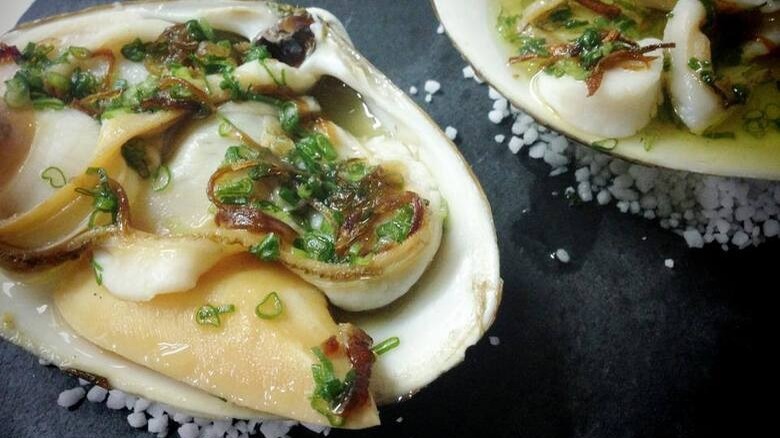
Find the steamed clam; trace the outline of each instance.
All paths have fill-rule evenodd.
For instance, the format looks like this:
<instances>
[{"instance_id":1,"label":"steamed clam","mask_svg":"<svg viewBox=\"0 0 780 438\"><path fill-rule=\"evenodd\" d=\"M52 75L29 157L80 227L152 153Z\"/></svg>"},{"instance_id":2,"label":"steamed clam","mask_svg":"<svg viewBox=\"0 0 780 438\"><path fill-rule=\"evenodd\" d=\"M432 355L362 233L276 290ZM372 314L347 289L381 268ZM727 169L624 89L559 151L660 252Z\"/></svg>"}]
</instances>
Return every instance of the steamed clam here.
<instances>
[{"instance_id":1,"label":"steamed clam","mask_svg":"<svg viewBox=\"0 0 780 438\"><path fill-rule=\"evenodd\" d=\"M776 6L771 2L700 2L696 0L657 1L563 0L503 0L472 2L457 0L433 0L438 13L451 38L480 75L514 103L540 121L584 143L634 161L678 169L715 174L780 179L780 154L775 150L780 142L779 116L780 94L775 84L778 76Z\"/></svg>"},{"instance_id":2,"label":"steamed clam","mask_svg":"<svg viewBox=\"0 0 780 438\"><path fill-rule=\"evenodd\" d=\"M457 363L492 323L501 294L495 234L487 201L461 156L431 120L354 50L340 23L327 12L262 2L181 0L108 6L34 23L5 34L0 40L0 134L4 156L0 186L1 335L64 369L77 370L106 384L198 415L215 418L286 418L350 429L378 424L376 406L411 394Z\"/></svg>"}]
</instances>

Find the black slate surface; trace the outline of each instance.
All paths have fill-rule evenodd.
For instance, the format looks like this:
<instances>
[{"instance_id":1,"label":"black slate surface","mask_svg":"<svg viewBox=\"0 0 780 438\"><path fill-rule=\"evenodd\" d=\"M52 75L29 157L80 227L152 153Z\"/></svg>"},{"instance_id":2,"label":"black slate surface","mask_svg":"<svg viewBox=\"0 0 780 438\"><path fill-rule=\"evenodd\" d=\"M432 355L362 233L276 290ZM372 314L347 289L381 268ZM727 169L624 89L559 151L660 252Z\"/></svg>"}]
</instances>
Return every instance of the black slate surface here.
<instances>
[{"instance_id":1,"label":"black slate surface","mask_svg":"<svg viewBox=\"0 0 780 438\"><path fill-rule=\"evenodd\" d=\"M778 382L772 360L777 284L778 242L755 249L722 253L720 249L688 250L681 239L647 221L593 205L570 206L564 199L550 195L572 184L572 176L547 178L548 167L493 143L493 136L509 129L492 125L485 116L491 105L486 88L461 78L463 62L445 35L436 35L437 21L427 1L333 0L301 3L326 7L342 19L358 48L404 90L431 77L442 82L444 90L428 105L419 94L415 99L443 126L452 125L459 129L458 145L480 178L491 201L499 237L505 292L499 316L489 334L500 338L501 346L493 347L485 339L468 351L466 361L407 402L381 409L384 426L365 432L333 432L330 436L413 437L431 436L556 437L752 436L773 425L768 397ZM85 402L72 413L55 405L58 392L73 386L75 381L53 369L39 366L36 359L9 344L0 342L0 437L139 437L152 436L130 429L123 414ZM98 3L90 0L68 1L38 0L24 17L30 19ZM558 247L568 248L573 262L563 266L548 257ZM675 269L664 268L664 258L674 258ZM307 431L295 430L292 436L309 436Z\"/></svg>"}]
</instances>

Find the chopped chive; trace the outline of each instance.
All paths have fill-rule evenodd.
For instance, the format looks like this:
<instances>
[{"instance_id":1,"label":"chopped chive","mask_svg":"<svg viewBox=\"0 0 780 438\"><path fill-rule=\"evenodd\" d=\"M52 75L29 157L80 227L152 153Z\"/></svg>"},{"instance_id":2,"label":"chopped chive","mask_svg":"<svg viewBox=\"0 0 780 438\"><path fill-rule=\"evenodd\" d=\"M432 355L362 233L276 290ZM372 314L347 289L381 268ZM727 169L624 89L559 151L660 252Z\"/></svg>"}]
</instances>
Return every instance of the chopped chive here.
<instances>
[{"instance_id":1,"label":"chopped chive","mask_svg":"<svg viewBox=\"0 0 780 438\"><path fill-rule=\"evenodd\" d=\"M60 188L64 187L67 182L66 177L64 173L61 169L57 167L52 166L45 169L41 174L41 178L46 181L54 188Z\"/></svg>"},{"instance_id":2,"label":"chopped chive","mask_svg":"<svg viewBox=\"0 0 780 438\"><path fill-rule=\"evenodd\" d=\"M393 349L397 348L400 344L399 338L394 336L387 339L372 347L372 351L378 356L379 356Z\"/></svg>"},{"instance_id":3,"label":"chopped chive","mask_svg":"<svg viewBox=\"0 0 780 438\"><path fill-rule=\"evenodd\" d=\"M591 146L597 149L606 150L611 150L615 148L618 144L618 140L615 138L608 138L601 140L595 141L591 143Z\"/></svg>"},{"instance_id":4,"label":"chopped chive","mask_svg":"<svg viewBox=\"0 0 780 438\"><path fill-rule=\"evenodd\" d=\"M228 182L217 186L215 193L218 199L224 204L243 205L249 203L249 198L254 189L254 183L250 178L246 177L239 180Z\"/></svg>"},{"instance_id":5,"label":"chopped chive","mask_svg":"<svg viewBox=\"0 0 780 438\"><path fill-rule=\"evenodd\" d=\"M278 236L273 233L269 233L260 243L249 248L249 252L258 258L264 261L274 261L278 260L280 253L280 241Z\"/></svg>"},{"instance_id":6,"label":"chopped chive","mask_svg":"<svg viewBox=\"0 0 780 438\"><path fill-rule=\"evenodd\" d=\"M218 328L221 324L220 314L231 313L235 311L235 306L231 304L216 306L206 304L197 309L195 313L195 320L200 325L210 325Z\"/></svg>"},{"instance_id":7,"label":"chopped chive","mask_svg":"<svg viewBox=\"0 0 780 438\"><path fill-rule=\"evenodd\" d=\"M92 267L95 278L97 285L101 286L103 283L103 267L92 258L90 263Z\"/></svg>"},{"instance_id":8,"label":"chopped chive","mask_svg":"<svg viewBox=\"0 0 780 438\"><path fill-rule=\"evenodd\" d=\"M74 57L78 59L85 59L91 56L91 52L89 49L82 47L72 46L68 48L68 53Z\"/></svg>"},{"instance_id":9,"label":"chopped chive","mask_svg":"<svg viewBox=\"0 0 780 438\"><path fill-rule=\"evenodd\" d=\"M59 110L63 109L66 106L62 100L55 98L39 98L33 100L32 103L33 108L37 110L44 110L48 109Z\"/></svg>"},{"instance_id":10,"label":"chopped chive","mask_svg":"<svg viewBox=\"0 0 780 438\"><path fill-rule=\"evenodd\" d=\"M218 132L221 137L226 137L230 135L233 130L232 124L226 120L224 120L220 123Z\"/></svg>"},{"instance_id":11,"label":"chopped chive","mask_svg":"<svg viewBox=\"0 0 780 438\"><path fill-rule=\"evenodd\" d=\"M153 191L158 192L164 191L170 184L172 177L170 169L165 165L161 165L156 170L153 175L154 178L152 186Z\"/></svg>"},{"instance_id":12,"label":"chopped chive","mask_svg":"<svg viewBox=\"0 0 780 438\"><path fill-rule=\"evenodd\" d=\"M279 110L279 117L282 128L288 133L293 134L297 132L300 124L300 118L298 105L292 101L287 101L282 104Z\"/></svg>"},{"instance_id":13,"label":"chopped chive","mask_svg":"<svg viewBox=\"0 0 780 438\"><path fill-rule=\"evenodd\" d=\"M254 311L259 318L269 320L278 317L283 311L283 304L277 293L278 292L270 292L258 305Z\"/></svg>"},{"instance_id":14,"label":"chopped chive","mask_svg":"<svg viewBox=\"0 0 780 438\"><path fill-rule=\"evenodd\" d=\"M380 242L393 242L400 243L407 239L411 231L414 215L414 210L410 204L406 204L397 210L392 218L378 226L376 230L376 234Z\"/></svg>"},{"instance_id":15,"label":"chopped chive","mask_svg":"<svg viewBox=\"0 0 780 438\"><path fill-rule=\"evenodd\" d=\"M123 46L121 50L122 55L127 59L134 62L139 62L143 61L146 55L146 45L139 39L141 38L137 38L133 41Z\"/></svg>"}]
</instances>

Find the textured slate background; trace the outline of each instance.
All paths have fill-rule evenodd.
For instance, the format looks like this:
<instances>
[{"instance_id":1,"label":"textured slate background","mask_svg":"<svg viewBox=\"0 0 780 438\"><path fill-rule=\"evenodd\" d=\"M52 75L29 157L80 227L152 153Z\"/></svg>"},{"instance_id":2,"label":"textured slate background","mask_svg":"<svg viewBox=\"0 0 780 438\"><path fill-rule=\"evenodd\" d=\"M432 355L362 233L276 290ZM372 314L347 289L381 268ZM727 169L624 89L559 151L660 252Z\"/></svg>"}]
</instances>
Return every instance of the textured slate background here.
<instances>
[{"instance_id":1,"label":"textured slate background","mask_svg":"<svg viewBox=\"0 0 780 438\"><path fill-rule=\"evenodd\" d=\"M404 90L434 77L444 84L431 105L415 98L442 126L451 125L459 129L458 145L480 178L491 201L499 236L505 292L499 318L489 333L502 339L499 347L490 346L486 339L468 352L465 362L406 403L382 409L383 427L368 431L335 434L331 436L408 437L435 436L551 437L664 436L697 437L720 435L751 436L773 424L768 405L761 401L777 383L769 332L778 333L773 311L777 303L777 242L753 249L723 253L718 249L688 250L680 239L647 221L593 205L571 206L564 199L550 195L572 184L571 176L548 178L546 165L512 154L492 141L493 136L509 129L490 124L485 116L491 105L486 88L461 78L463 62L445 35L436 35L437 22L429 4L423 0L301 1L325 7L342 19L359 49ZM144 437L127 426L124 414L85 402L73 413L55 406L58 393L75 383L55 370L38 366L37 360L5 342L0 345L0 437L72 438L90 436ZM24 18L30 19L98 3L90 0L68 1L38 0ZM573 262L562 266L548 256L558 247L568 248ZM676 260L673 271L663 267L667 256ZM295 430L293 436L308 436L307 431Z\"/></svg>"}]
</instances>

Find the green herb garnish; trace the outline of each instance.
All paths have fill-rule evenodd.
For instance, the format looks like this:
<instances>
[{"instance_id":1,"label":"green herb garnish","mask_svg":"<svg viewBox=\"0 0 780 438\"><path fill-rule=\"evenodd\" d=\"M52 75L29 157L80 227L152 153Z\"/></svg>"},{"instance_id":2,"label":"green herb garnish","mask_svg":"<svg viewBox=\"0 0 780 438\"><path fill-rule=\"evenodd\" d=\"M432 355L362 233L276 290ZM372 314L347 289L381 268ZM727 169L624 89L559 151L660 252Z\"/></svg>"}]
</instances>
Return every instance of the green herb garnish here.
<instances>
[{"instance_id":1,"label":"green herb garnish","mask_svg":"<svg viewBox=\"0 0 780 438\"><path fill-rule=\"evenodd\" d=\"M615 148L618 144L618 139L614 138L608 138L606 139L600 140L592 142L591 145L594 148L604 150L611 150Z\"/></svg>"},{"instance_id":2,"label":"green herb garnish","mask_svg":"<svg viewBox=\"0 0 780 438\"><path fill-rule=\"evenodd\" d=\"M224 204L241 205L248 204L254 188L254 184L251 178L246 177L241 179L222 184L217 186L215 193L220 202Z\"/></svg>"},{"instance_id":3,"label":"green herb garnish","mask_svg":"<svg viewBox=\"0 0 780 438\"><path fill-rule=\"evenodd\" d=\"M147 45L140 40L140 38L136 38L134 41L123 46L121 50L122 55L127 59L134 62L139 62L143 61L146 55Z\"/></svg>"},{"instance_id":4,"label":"green herb garnish","mask_svg":"<svg viewBox=\"0 0 780 438\"><path fill-rule=\"evenodd\" d=\"M99 287L103 284L103 267L92 258L90 262L91 267L92 267L95 279L96 282Z\"/></svg>"},{"instance_id":5,"label":"green herb garnish","mask_svg":"<svg viewBox=\"0 0 780 438\"><path fill-rule=\"evenodd\" d=\"M61 188L65 186L67 182L66 177L64 173L61 169L57 167L52 166L45 169L41 174L41 178L45 181L49 183L51 187L56 188Z\"/></svg>"},{"instance_id":6,"label":"green herb garnish","mask_svg":"<svg viewBox=\"0 0 780 438\"><path fill-rule=\"evenodd\" d=\"M287 101L282 104L279 110L279 117L282 128L287 132L291 134L296 134L299 128L300 120L299 110L297 104L291 101Z\"/></svg>"},{"instance_id":7,"label":"green herb garnish","mask_svg":"<svg viewBox=\"0 0 780 438\"><path fill-rule=\"evenodd\" d=\"M378 356L379 356L391 350L396 348L400 345L400 341L398 337L391 337L387 339L372 347L372 351Z\"/></svg>"},{"instance_id":8,"label":"green herb garnish","mask_svg":"<svg viewBox=\"0 0 780 438\"><path fill-rule=\"evenodd\" d=\"M207 304L197 309L195 313L195 320L200 325L210 325L218 328L221 324L221 315L234 312L236 307L232 304L215 306Z\"/></svg>"},{"instance_id":9,"label":"green herb garnish","mask_svg":"<svg viewBox=\"0 0 780 438\"><path fill-rule=\"evenodd\" d=\"M250 247L249 252L258 258L264 261L277 261L280 255L280 238L274 233L270 233L258 244Z\"/></svg>"},{"instance_id":10,"label":"green herb garnish","mask_svg":"<svg viewBox=\"0 0 780 438\"><path fill-rule=\"evenodd\" d=\"M223 161L223 165L230 165L241 162L254 160L258 158L260 154L257 150L244 145L237 145L235 146L230 146L226 151L225 156Z\"/></svg>"},{"instance_id":11,"label":"green herb garnish","mask_svg":"<svg viewBox=\"0 0 780 438\"><path fill-rule=\"evenodd\" d=\"M167 165L162 165L157 168L153 174L153 179L152 188L154 192L160 192L165 190L169 186L172 179L172 175L170 170Z\"/></svg>"},{"instance_id":12,"label":"green herb garnish","mask_svg":"<svg viewBox=\"0 0 780 438\"><path fill-rule=\"evenodd\" d=\"M303 250L309 258L324 262L330 262L334 260L335 256L335 246L332 237L321 232L317 231L310 231L295 239L293 245L297 248Z\"/></svg>"},{"instance_id":13,"label":"green herb garnish","mask_svg":"<svg viewBox=\"0 0 780 438\"><path fill-rule=\"evenodd\" d=\"M256 306L255 311L256 314L259 318L268 320L277 318L283 311L283 304L277 293L278 292L271 292Z\"/></svg>"},{"instance_id":14,"label":"green herb garnish","mask_svg":"<svg viewBox=\"0 0 780 438\"><path fill-rule=\"evenodd\" d=\"M411 230L414 211L411 205L407 204L397 210L394 216L388 221L377 227L376 233L380 243L391 242L402 243L408 236Z\"/></svg>"},{"instance_id":15,"label":"green herb garnish","mask_svg":"<svg viewBox=\"0 0 780 438\"><path fill-rule=\"evenodd\" d=\"M86 174L96 174L98 177L98 183L95 188L91 190L80 187L75 189L77 193L94 198L92 205L94 210L90 218L89 224L92 228L96 225L96 217L101 214L110 214L111 218L111 224L116 223L119 206L119 200L117 195L111 187L106 170L102 168L89 168Z\"/></svg>"},{"instance_id":16,"label":"green herb garnish","mask_svg":"<svg viewBox=\"0 0 780 438\"><path fill-rule=\"evenodd\" d=\"M314 393L311 398L311 407L326 417L332 426L341 426L344 422L344 417L336 413L336 409L339 402L346 393L351 389L356 379L356 373L353 368L348 372L343 381L336 377L333 364L320 349L315 347L312 350L319 362L312 365L312 373L315 385Z\"/></svg>"}]
</instances>

